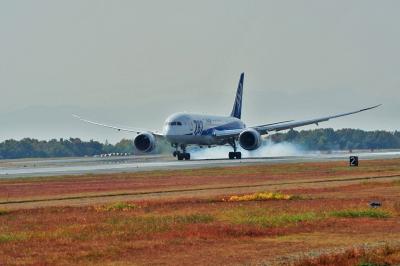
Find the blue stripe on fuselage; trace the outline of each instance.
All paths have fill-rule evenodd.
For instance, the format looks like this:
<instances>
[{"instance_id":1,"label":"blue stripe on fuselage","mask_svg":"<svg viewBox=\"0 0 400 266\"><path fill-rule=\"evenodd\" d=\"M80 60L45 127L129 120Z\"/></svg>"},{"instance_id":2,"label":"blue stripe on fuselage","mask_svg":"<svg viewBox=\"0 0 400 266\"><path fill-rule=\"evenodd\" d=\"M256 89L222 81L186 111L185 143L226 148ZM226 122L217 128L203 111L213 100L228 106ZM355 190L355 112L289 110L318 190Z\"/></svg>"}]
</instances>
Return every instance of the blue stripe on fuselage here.
<instances>
[{"instance_id":1,"label":"blue stripe on fuselage","mask_svg":"<svg viewBox=\"0 0 400 266\"><path fill-rule=\"evenodd\" d=\"M204 136L212 135L212 134L214 131L215 130L221 131L226 130L240 129L243 128L243 124L242 123L238 121L234 121L226 124L211 128L204 130L201 135Z\"/></svg>"}]
</instances>

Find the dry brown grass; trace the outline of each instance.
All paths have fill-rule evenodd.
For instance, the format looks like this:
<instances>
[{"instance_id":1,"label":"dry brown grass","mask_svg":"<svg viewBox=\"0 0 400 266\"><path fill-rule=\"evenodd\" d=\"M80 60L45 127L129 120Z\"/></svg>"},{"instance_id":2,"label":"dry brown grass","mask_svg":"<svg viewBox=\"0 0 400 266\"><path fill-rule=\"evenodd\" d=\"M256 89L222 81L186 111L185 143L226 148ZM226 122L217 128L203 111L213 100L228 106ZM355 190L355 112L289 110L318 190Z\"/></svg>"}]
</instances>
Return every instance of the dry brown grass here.
<instances>
[{"instance_id":1,"label":"dry brown grass","mask_svg":"<svg viewBox=\"0 0 400 266\"><path fill-rule=\"evenodd\" d=\"M316 257L312 257L300 259L297 262L289 263L289 265L298 266L334 266L338 265L349 266L357 265L362 266L379 266L400 265L400 247L397 242L396 244L386 244L380 247L360 247L348 249L343 252L338 252L326 253Z\"/></svg>"},{"instance_id":2,"label":"dry brown grass","mask_svg":"<svg viewBox=\"0 0 400 266\"><path fill-rule=\"evenodd\" d=\"M353 265L368 259L372 263L398 263L399 249L390 245L383 251L379 248L371 250L352 248L366 243L394 242L400 238L400 213L399 204L400 186L391 179L377 182L356 181L350 184L333 182L317 186L311 183L299 187L281 186L279 190L294 197L290 200L271 199L263 201L223 201L233 195L244 195L239 188L233 193L225 192L199 196L195 194L182 197L115 201L111 196L108 203L95 203L79 206L59 206L26 209L21 205L12 209L1 209L0 214L0 265L120 265L133 264L138 265L155 264L180 265L195 264L199 265L238 264L270 264L289 263L301 265ZM46 195L54 195L65 186L64 195L81 193L80 182L85 186L84 190L94 194L99 187L102 192L113 193L124 183L133 190L179 187L205 186L207 181L212 180L212 184L224 185L244 181L248 171L247 184L256 184L269 178L280 182L303 179L340 178L359 176L373 176L399 173L398 168L399 161L372 161L370 166L358 169L350 169L339 163L319 163L247 167L147 173L133 174L115 175L116 186L112 185L113 175L51 179L30 181L24 180L0 182L0 186L14 187L13 197L20 198L25 191L35 187L30 193L31 197L39 197L41 187ZM317 250L326 250L318 257L313 256L300 259L292 254L306 254ZM380 200L383 206L377 210L371 210L367 203L372 200ZM272 187L270 191L253 188L253 192L277 192ZM345 248L343 252L337 253L328 251L337 248Z\"/></svg>"},{"instance_id":3,"label":"dry brown grass","mask_svg":"<svg viewBox=\"0 0 400 266\"><path fill-rule=\"evenodd\" d=\"M136 192L157 191L192 188L203 188L225 186L268 184L278 183L284 181L290 182L303 180L352 178L374 176L374 177L400 174L400 159L382 160L369 161L356 168L349 168L345 162L297 163L228 167L205 169L198 169L131 173L89 175L35 178L31 179L27 178L18 179L0 180L0 202L11 201L16 199L39 198L53 196L74 195L78 196L103 194L121 192Z\"/></svg>"}]
</instances>

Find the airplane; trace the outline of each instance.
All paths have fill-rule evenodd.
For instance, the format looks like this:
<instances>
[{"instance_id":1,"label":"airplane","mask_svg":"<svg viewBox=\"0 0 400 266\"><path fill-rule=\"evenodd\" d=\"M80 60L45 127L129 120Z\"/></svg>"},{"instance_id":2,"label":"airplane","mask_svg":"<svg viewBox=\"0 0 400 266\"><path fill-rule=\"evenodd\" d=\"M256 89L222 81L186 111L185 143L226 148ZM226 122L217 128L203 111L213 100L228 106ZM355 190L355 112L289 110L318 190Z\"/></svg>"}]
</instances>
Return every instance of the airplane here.
<instances>
[{"instance_id":1,"label":"airplane","mask_svg":"<svg viewBox=\"0 0 400 266\"><path fill-rule=\"evenodd\" d=\"M242 155L238 150L238 145L244 149L250 151L258 149L262 143L262 135L312 124L316 124L318 126L320 122L324 122L331 119L354 114L379 107L381 104L365 108L355 111L344 113L313 119L298 121L290 120L248 127L241 119L244 73L241 73L232 110L230 116L218 116L198 114L182 113L176 113L171 115L165 121L162 132L139 129L122 128L117 126L103 124L85 119L75 115L74 116L82 121L96 125L110 128L122 131L133 132L137 134L134 140L134 146L140 151L146 153L153 151L156 147L159 140L164 139L171 144L174 149L173 156L180 160L190 160L190 153L186 151L188 146L193 145L210 147L221 145L230 145L234 151L228 153L228 159L241 159Z\"/></svg>"}]
</instances>

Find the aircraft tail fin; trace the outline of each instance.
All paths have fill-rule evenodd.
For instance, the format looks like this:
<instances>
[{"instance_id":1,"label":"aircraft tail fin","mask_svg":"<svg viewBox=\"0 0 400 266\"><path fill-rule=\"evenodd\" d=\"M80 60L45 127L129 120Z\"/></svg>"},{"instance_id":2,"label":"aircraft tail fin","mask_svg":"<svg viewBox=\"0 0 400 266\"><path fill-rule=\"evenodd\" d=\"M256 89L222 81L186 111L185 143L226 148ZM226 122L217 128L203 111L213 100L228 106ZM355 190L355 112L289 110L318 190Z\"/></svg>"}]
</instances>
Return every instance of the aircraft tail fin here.
<instances>
[{"instance_id":1,"label":"aircraft tail fin","mask_svg":"<svg viewBox=\"0 0 400 266\"><path fill-rule=\"evenodd\" d=\"M230 116L233 117L237 117L235 118L241 119L242 100L243 90L244 73L243 72L240 76L240 78L236 94L236 96L232 111Z\"/></svg>"}]
</instances>

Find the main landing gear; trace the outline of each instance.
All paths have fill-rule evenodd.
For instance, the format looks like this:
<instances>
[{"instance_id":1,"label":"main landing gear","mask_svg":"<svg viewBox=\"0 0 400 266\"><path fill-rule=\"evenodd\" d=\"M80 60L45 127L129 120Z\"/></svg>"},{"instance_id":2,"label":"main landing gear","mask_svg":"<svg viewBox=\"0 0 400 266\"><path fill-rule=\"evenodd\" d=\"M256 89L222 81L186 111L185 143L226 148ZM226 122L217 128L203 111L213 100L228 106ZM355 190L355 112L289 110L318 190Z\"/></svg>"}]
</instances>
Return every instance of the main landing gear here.
<instances>
[{"instance_id":1,"label":"main landing gear","mask_svg":"<svg viewBox=\"0 0 400 266\"><path fill-rule=\"evenodd\" d=\"M175 144L174 146L176 150L173 152L173 156L176 157L177 157L178 160L190 160L190 153L187 153L186 151L186 147L185 145L181 145L182 153L178 148L178 144Z\"/></svg>"},{"instance_id":2,"label":"main landing gear","mask_svg":"<svg viewBox=\"0 0 400 266\"><path fill-rule=\"evenodd\" d=\"M237 152L237 148L235 140L234 139L229 142L229 143L232 147L234 150L234 152L229 152L229 159L241 159L241 152Z\"/></svg>"}]
</instances>

